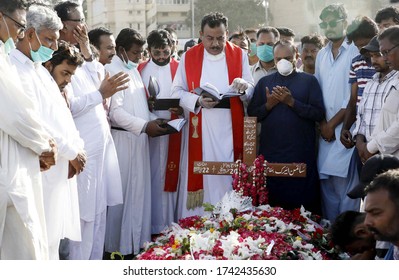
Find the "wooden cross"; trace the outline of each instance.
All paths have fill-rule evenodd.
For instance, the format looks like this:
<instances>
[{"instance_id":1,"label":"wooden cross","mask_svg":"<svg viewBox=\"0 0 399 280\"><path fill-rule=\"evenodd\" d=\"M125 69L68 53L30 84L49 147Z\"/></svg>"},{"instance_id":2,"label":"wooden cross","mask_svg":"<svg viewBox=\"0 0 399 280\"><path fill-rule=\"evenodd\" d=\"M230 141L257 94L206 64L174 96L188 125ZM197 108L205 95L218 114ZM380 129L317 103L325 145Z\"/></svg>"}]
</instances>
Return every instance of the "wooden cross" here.
<instances>
[{"instance_id":1,"label":"wooden cross","mask_svg":"<svg viewBox=\"0 0 399 280\"><path fill-rule=\"evenodd\" d=\"M247 166L249 170L253 169L253 163L256 158L256 134L257 117L244 117L244 136L243 161ZM266 162L266 176L273 177L306 177L306 164L302 163L270 163ZM195 161L194 164L194 174L219 175L233 175L234 171L239 167L237 162L217 162Z\"/></svg>"}]
</instances>

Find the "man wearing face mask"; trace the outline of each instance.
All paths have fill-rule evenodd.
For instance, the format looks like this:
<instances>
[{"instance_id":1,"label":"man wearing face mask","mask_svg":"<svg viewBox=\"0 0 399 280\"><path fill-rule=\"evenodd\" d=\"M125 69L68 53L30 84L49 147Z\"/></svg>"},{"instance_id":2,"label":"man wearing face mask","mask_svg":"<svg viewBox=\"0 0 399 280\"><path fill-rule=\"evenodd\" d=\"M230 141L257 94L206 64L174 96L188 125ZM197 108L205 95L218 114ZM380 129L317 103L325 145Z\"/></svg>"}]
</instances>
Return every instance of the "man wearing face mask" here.
<instances>
[{"instance_id":1,"label":"man wearing face mask","mask_svg":"<svg viewBox=\"0 0 399 280\"><path fill-rule=\"evenodd\" d=\"M256 53L259 60L257 63L251 66L251 73L254 80L255 86L259 80L263 77L271 74L276 72L273 53L273 45L278 41L280 36L278 30L273 27L265 27L258 30L257 32Z\"/></svg>"},{"instance_id":2,"label":"man wearing face mask","mask_svg":"<svg viewBox=\"0 0 399 280\"><path fill-rule=\"evenodd\" d=\"M248 56L249 54L248 60L249 58L249 63L251 66L258 62L259 60L257 56L257 48L256 44L257 38L257 29L253 29L252 28L244 30L245 35L246 34L250 41L250 45L249 46L250 50Z\"/></svg>"},{"instance_id":3,"label":"man wearing face mask","mask_svg":"<svg viewBox=\"0 0 399 280\"><path fill-rule=\"evenodd\" d=\"M21 85L21 81L15 67L10 64L8 53L15 48L14 42L24 37L26 26L26 16L27 2L23 0L2 0L0 4L0 117L0 246L0 259L48 259L47 236L42 194L41 170L45 170L55 164L56 146L49 143L55 143L50 135L42 125L43 121L36 110L34 104Z\"/></svg>"},{"instance_id":4,"label":"man wearing face mask","mask_svg":"<svg viewBox=\"0 0 399 280\"><path fill-rule=\"evenodd\" d=\"M144 246L144 242L150 241L151 235L151 172L149 142L149 136L154 137L166 134L167 129L162 127L163 121L149 111L146 92L143 82L137 69L137 64L143 51L144 39L136 30L126 28L121 30L116 39L116 53L110 64L106 64L106 70L112 74L123 71L129 74L130 78L128 88L115 94L111 99L110 113L111 127L112 134L115 141L121 172L123 195L123 205L109 207L107 217L105 252L110 252L118 251L125 255L137 254ZM159 63L164 64L166 59L161 59Z\"/></svg>"},{"instance_id":5,"label":"man wearing face mask","mask_svg":"<svg viewBox=\"0 0 399 280\"><path fill-rule=\"evenodd\" d=\"M297 49L293 43L288 41L278 41L274 47L274 59L278 72L262 78L255 87L254 95L248 107L248 115L257 117L262 126L261 131L259 154L263 155L268 162L302 162L307 164L307 173L306 178L282 178L274 177L266 179L269 192L269 202L271 206L279 206L288 209L293 209L303 206L308 210L320 214L320 203L318 177L315 148L315 124L323 119L325 111L320 87L315 77L303 72L298 72L295 68L296 62L299 56Z\"/></svg>"},{"instance_id":6,"label":"man wearing face mask","mask_svg":"<svg viewBox=\"0 0 399 280\"><path fill-rule=\"evenodd\" d=\"M120 72L112 76L104 71L104 66L95 59L90 47L86 24L82 6L70 1L58 3L54 8L63 23L63 27L60 31L60 39L79 46L80 51L85 60L82 66L78 67L67 88L71 111L77 128L84 142L87 155L87 162L83 171L77 176L82 242L70 241L70 259L103 259L107 206L122 204L122 189L119 168L115 146L110 130L103 104L104 99L109 98L117 92L126 89L129 78L128 74Z\"/></svg>"},{"instance_id":7,"label":"man wearing face mask","mask_svg":"<svg viewBox=\"0 0 399 280\"><path fill-rule=\"evenodd\" d=\"M51 9L44 6L32 5L27 12L27 30L24 38L18 41L17 48L10 53L10 58L20 74L23 86L26 92L36 104L38 112L44 121L45 127L54 138L58 146L58 157L56 165L48 171L42 172L43 192L43 197L46 221L49 252L49 259L58 259L58 251L60 239L65 238L72 240L80 241L79 211L76 178L68 180L70 161L73 167L79 174L83 169L86 162L86 155L83 149L83 141L80 137L68 108L59 91L56 83L41 63L47 62L52 56L53 51L58 49L57 41L62 24L56 13Z\"/></svg>"},{"instance_id":8,"label":"man wearing face mask","mask_svg":"<svg viewBox=\"0 0 399 280\"><path fill-rule=\"evenodd\" d=\"M172 134L149 139L150 149L151 171L151 181L152 227L152 234L159 234L165 227L169 226L172 222L176 222L175 211L177 196L177 185L178 181L181 147L181 141L182 133L174 133ZM148 85L151 76L158 80L160 91L156 97L157 99L172 98L178 98L178 96L173 96L171 91L173 79L179 64L178 61L171 57L172 38L166 30L155 30L150 32L147 38L148 51L151 57L149 61L140 64L138 68L143 80L144 85ZM183 114L182 107L165 110L152 110L157 117L164 119L174 119Z\"/></svg>"},{"instance_id":9,"label":"man wearing face mask","mask_svg":"<svg viewBox=\"0 0 399 280\"><path fill-rule=\"evenodd\" d=\"M345 193L359 182L356 157L353 157L353 149L346 149L339 139L346 107L350 97L351 89L348 79L352 59L359 54L357 47L353 44L348 43L346 36L347 20L347 12L342 4L331 4L323 9L320 16L321 21L320 26L323 30L329 42L324 48L320 50L316 58L316 64L315 75L322 89L324 102L326 109L326 114L325 119L320 122L321 136L319 142L318 167L321 184L322 206L324 218L333 221L337 215L344 211L351 210L358 211L360 206L360 200L350 200Z\"/></svg>"}]
</instances>

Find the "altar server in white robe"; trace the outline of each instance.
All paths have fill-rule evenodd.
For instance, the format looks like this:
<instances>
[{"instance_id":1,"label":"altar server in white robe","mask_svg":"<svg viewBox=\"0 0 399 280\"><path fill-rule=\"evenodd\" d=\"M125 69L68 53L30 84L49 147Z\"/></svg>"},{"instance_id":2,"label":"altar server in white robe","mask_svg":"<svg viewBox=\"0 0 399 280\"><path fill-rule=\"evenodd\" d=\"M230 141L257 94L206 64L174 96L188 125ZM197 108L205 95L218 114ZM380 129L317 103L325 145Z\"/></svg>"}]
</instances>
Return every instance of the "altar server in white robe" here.
<instances>
[{"instance_id":1,"label":"altar server in white robe","mask_svg":"<svg viewBox=\"0 0 399 280\"><path fill-rule=\"evenodd\" d=\"M60 39L79 46L81 53L85 60L84 64L76 70L76 72L67 88L71 111L77 128L85 144L85 149L87 156L87 162L84 170L77 176L81 227L82 242L70 241L70 259L102 259L104 247L106 212L107 206L116 205L122 203L122 193L118 160L103 105L103 100L111 96L117 91L125 89L125 85L129 78L127 74L119 73L111 77L105 73L103 66L95 59L91 51L82 7L75 2L60 2L54 8L64 24L64 28L60 32Z\"/></svg>"},{"instance_id":2,"label":"altar server in white robe","mask_svg":"<svg viewBox=\"0 0 399 280\"><path fill-rule=\"evenodd\" d=\"M178 218L194 215L203 215L202 202L216 204L228 191L232 190L232 175L203 175L193 174L193 161L217 161L232 162L242 157L243 147L243 124L244 110L242 102L251 98L254 89L253 82L249 67L247 55L238 47L227 41L227 19L222 13L211 13L202 18L200 36L202 42L189 50L182 56L173 85L173 93L181 96L180 105L186 110L186 117L189 122L184 132L184 150L182 156L179 187L178 212ZM210 83L223 93L227 92L231 89L242 94L242 96L224 99L219 103L210 98L196 95L191 91L206 83Z\"/></svg>"},{"instance_id":3,"label":"altar server in white robe","mask_svg":"<svg viewBox=\"0 0 399 280\"><path fill-rule=\"evenodd\" d=\"M181 149L181 139L182 133L173 133L175 134L166 135L149 139L150 149L151 175L151 211L152 215L151 222L151 234L158 234L173 222L176 222L176 213L177 189ZM151 59L138 65L138 68L148 92L148 85L151 77L155 78L159 85L159 92L156 98L159 99L178 98L178 96L172 96L172 84L178 65L178 61L171 57L172 38L169 32L161 29L151 31L147 37L147 43L148 49ZM180 107L161 110L153 110L153 112L158 118L166 119L177 118L179 114L183 114L183 109Z\"/></svg>"},{"instance_id":4,"label":"altar server in white robe","mask_svg":"<svg viewBox=\"0 0 399 280\"><path fill-rule=\"evenodd\" d=\"M42 186L39 161L39 155L52 155L52 162L55 163L54 150L50 145L52 138L42 125L42 121L35 109L34 104L24 91L17 71L11 64L8 57L8 53L15 48L15 42L24 36L27 3L22 0L2 0L0 4L0 117L0 248L0 260L9 259L13 260L20 259L48 259L47 237L42 192ZM50 168L50 160L42 164L42 168Z\"/></svg>"},{"instance_id":5,"label":"altar server in white robe","mask_svg":"<svg viewBox=\"0 0 399 280\"><path fill-rule=\"evenodd\" d=\"M137 31L126 27L118 35L116 39L116 46L117 54L112 59L111 63L104 66L112 74L125 70L130 76L129 88L117 93L111 98L110 111L111 130L113 135L120 165L123 190L123 205L109 207L107 219L107 232L105 252L119 251L124 255L137 254L146 242L150 241L151 235L151 172L148 136L160 136L166 132L166 128L160 127L161 121L156 120L156 116L150 113L148 108L146 92L141 78L136 66L142 54L145 41Z\"/></svg>"},{"instance_id":6,"label":"altar server in white robe","mask_svg":"<svg viewBox=\"0 0 399 280\"><path fill-rule=\"evenodd\" d=\"M79 210L76 179L68 180L69 162L73 162L75 166L85 164L86 156L83 150L83 142L76 128L71 114L60 92L57 84L42 64L51 58L53 53L58 47L57 41L62 24L56 13L51 9L43 6L32 5L27 12L27 28L24 38L18 41L17 48L10 53L10 59L17 68L25 90L37 104L37 108L46 128L55 139L58 147L58 156L56 165L49 170L42 173L43 193L50 259L58 259L58 251L60 240L66 238L77 241L81 240L80 233Z\"/></svg>"}]
</instances>

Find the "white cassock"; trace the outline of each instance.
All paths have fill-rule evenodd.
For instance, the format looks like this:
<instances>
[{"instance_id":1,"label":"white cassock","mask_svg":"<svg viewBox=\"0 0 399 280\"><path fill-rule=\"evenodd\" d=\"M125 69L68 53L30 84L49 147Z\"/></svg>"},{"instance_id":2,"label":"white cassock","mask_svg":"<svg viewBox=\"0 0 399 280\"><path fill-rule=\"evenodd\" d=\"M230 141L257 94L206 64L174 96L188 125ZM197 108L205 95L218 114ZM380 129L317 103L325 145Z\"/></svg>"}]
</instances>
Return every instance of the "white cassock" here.
<instances>
[{"instance_id":1,"label":"white cassock","mask_svg":"<svg viewBox=\"0 0 399 280\"><path fill-rule=\"evenodd\" d=\"M98 89L104 76L104 67L97 61L85 63L77 69L71 83L68 87L68 100L70 101L72 114L77 128L84 143L85 150L87 154L87 161L84 171L77 176L80 213L82 232L82 242L71 242L70 247L70 259L102 259L104 246L106 211L107 206L117 205L122 203L122 191L120 173L118 161L114 143L111 134L105 111L102 103L103 99Z\"/></svg>"},{"instance_id":2,"label":"white cassock","mask_svg":"<svg viewBox=\"0 0 399 280\"><path fill-rule=\"evenodd\" d=\"M25 93L15 67L10 64L8 56L4 53L3 46L0 39L0 152L0 259L48 259L47 237L42 194L42 186L38 156L44 152L50 150L49 141L51 137L42 126L42 121L35 110L34 103Z\"/></svg>"},{"instance_id":3,"label":"white cassock","mask_svg":"<svg viewBox=\"0 0 399 280\"><path fill-rule=\"evenodd\" d=\"M139 73L136 69L128 70L121 59L115 54L111 63L105 66L112 76L121 71L128 73L130 77L129 85L128 89L116 93L111 99L109 117L110 115L111 126L123 129L123 130L112 129L112 134L114 139L120 165L123 193L123 205L109 207L107 217L107 229L105 249L106 252L120 251L123 255L132 254L137 254L143 246L144 242L150 241L151 235L151 176L148 135L142 132L144 126L151 118L151 114L148 109L146 93Z\"/></svg>"},{"instance_id":4,"label":"white cassock","mask_svg":"<svg viewBox=\"0 0 399 280\"><path fill-rule=\"evenodd\" d=\"M56 165L42 173L43 193L43 197L46 221L49 252L49 259L59 259L58 249L60 240L64 238L77 241L81 241L80 230L79 209L76 178L68 179L68 174L69 160L75 159L78 153L83 151L83 140L81 139L73 121L72 116L62 96L56 83L53 79L48 71L40 64L34 63L26 56L18 50L13 50L10 55L11 62L16 66L26 93L37 103L37 108L44 123L45 128L55 139L57 145L58 153Z\"/></svg>"},{"instance_id":5,"label":"white cassock","mask_svg":"<svg viewBox=\"0 0 399 280\"><path fill-rule=\"evenodd\" d=\"M233 162L234 158L233 145L232 122L230 109L214 108L210 109L202 108L202 149L203 161L212 161ZM209 54L205 49L200 84L210 83L217 87L220 92L227 92L229 85L228 73L226 60L224 52L216 56ZM179 219L185 217L204 214L203 207L198 207L192 210L188 210L186 206L188 190L187 191L188 169L188 149L189 127L187 124L183 130L183 138L184 140L180 171L179 192L177 211ZM179 65L173 84L173 94L177 94L181 97L180 105L185 109L186 119L189 119L189 112L198 113L200 109L195 107L198 96L187 91L188 90L185 68L185 53L181 59ZM214 205L219 202L226 192L232 190L232 175L203 175L204 197L204 202L213 204ZM253 93L253 80L250 72L247 55L243 53L242 58L243 71L242 78L249 83L249 87L240 99L249 101Z\"/></svg>"},{"instance_id":6,"label":"white cassock","mask_svg":"<svg viewBox=\"0 0 399 280\"><path fill-rule=\"evenodd\" d=\"M152 234L157 234L159 233L173 222L176 222L176 208L177 192L165 192L164 189L168 155L169 135L166 135L149 139L151 167L151 180L152 184L151 189L151 197L152 213L151 226ZM155 77L159 83L160 91L157 97L158 99L167 98L178 98L178 96L172 96L172 77L170 64L163 66L157 66L151 59L143 69L141 73L144 85L148 86L150 76ZM171 119L171 113L166 110L152 112L159 118L166 119Z\"/></svg>"}]
</instances>

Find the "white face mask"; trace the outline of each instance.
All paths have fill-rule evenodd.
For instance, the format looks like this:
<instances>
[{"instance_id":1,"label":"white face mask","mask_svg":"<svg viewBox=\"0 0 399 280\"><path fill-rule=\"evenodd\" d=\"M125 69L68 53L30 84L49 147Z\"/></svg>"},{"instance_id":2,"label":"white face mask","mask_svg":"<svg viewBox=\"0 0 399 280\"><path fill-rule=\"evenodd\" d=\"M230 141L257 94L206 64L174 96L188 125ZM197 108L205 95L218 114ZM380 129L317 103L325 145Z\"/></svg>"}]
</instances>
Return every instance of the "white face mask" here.
<instances>
[{"instance_id":1,"label":"white face mask","mask_svg":"<svg viewBox=\"0 0 399 280\"><path fill-rule=\"evenodd\" d=\"M290 75L293 71L294 70L293 63L285 59L281 59L277 64L276 66L278 71L281 75L286 76Z\"/></svg>"}]
</instances>

